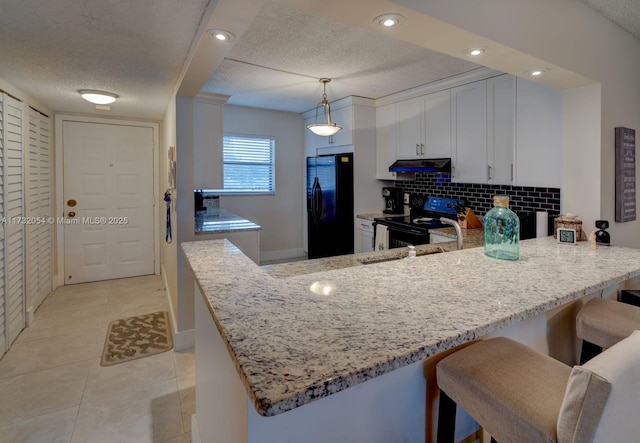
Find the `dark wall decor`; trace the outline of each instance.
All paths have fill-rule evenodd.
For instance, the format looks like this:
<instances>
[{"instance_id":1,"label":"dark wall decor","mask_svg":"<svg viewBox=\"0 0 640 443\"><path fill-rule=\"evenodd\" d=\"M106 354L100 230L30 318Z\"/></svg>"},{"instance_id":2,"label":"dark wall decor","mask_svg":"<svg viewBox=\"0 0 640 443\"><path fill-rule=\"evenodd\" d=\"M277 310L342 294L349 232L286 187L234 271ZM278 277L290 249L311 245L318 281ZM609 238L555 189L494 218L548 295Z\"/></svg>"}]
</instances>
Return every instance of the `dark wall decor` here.
<instances>
[{"instance_id":1,"label":"dark wall decor","mask_svg":"<svg viewBox=\"0 0 640 443\"><path fill-rule=\"evenodd\" d=\"M615 127L615 162L616 166L615 211L615 222L626 222L636 220L636 180L635 157L635 130L629 128Z\"/></svg>"},{"instance_id":2,"label":"dark wall decor","mask_svg":"<svg viewBox=\"0 0 640 443\"><path fill-rule=\"evenodd\" d=\"M558 215L560 211L560 188L530 187L502 185L451 183L449 174L438 174L416 173L416 181L395 181L395 187L401 188L404 192L415 193L432 196L451 198L466 198L468 206L478 215L484 216L493 206L493 195L506 195L510 197L510 208L517 213L536 211L546 211L551 215Z\"/></svg>"}]
</instances>

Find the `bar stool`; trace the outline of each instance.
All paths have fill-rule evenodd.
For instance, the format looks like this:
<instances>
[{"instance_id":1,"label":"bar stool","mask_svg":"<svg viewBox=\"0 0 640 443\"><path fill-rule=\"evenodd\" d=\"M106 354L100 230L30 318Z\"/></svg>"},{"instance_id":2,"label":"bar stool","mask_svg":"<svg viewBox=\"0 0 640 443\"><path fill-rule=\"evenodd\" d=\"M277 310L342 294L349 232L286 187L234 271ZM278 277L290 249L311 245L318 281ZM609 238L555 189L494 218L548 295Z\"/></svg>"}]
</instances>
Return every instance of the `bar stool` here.
<instances>
[{"instance_id":1,"label":"bar stool","mask_svg":"<svg viewBox=\"0 0 640 443\"><path fill-rule=\"evenodd\" d=\"M571 367L507 338L495 338L476 343L446 357L437 364L437 380L440 390L440 400L437 435L437 443L454 442L456 407L460 406L500 443L579 442L636 442L640 432L640 421L637 416L640 400L637 389L640 384L640 331L635 331L629 336L583 365Z\"/></svg>"},{"instance_id":2,"label":"bar stool","mask_svg":"<svg viewBox=\"0 0 640 443\"><path fill-rule=\"evenodd\" d=\"M582 307L576 318L576 335L583 340L580 361L580 365L602 352L602 350L610 347L628 336L635 330L640 330L640 307L638 307L608 299L593 298Z\"/></svg>"}]
</instances>

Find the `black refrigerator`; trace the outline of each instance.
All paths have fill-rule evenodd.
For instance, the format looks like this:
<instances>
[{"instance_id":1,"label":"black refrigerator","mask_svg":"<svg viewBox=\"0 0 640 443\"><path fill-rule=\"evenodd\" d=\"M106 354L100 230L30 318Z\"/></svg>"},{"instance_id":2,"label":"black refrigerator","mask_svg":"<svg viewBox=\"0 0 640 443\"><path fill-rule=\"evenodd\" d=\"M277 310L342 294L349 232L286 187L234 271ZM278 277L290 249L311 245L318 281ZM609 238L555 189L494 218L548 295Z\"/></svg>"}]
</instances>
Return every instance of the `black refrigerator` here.
<instances>
[{"instance_id":1,"label":"black refrigerator","mask_svg":"<svg viewBox=\"0 0 640 443\"><path fill-rule=\"evenodd\" d=\"M354 250L354 216L353 177L353 153L312 157L307 157L307 190L308 254L309 259L348 254L352 254Z\"/></svg>"}]
</instances>

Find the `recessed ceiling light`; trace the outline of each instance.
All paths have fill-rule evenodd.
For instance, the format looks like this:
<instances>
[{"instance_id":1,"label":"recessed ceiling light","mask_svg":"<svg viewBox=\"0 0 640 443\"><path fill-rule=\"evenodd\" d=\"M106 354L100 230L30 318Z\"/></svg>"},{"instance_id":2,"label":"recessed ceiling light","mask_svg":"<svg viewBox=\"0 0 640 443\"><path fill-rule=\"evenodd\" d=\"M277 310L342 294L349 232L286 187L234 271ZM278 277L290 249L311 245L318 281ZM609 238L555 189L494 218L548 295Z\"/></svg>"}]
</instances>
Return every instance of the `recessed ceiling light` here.
<instances>
[{"instance_id":1,"label":"recessed ceiling light","mask_svg":"<svg viewBox=\"0 0 640 443\"><path fill-rule=\"evenodd\" d=\"M84 99L92 103L100 105L104 105L112 103L119 97L117 94L112 93L103 91L95 90L78 90L78 91Z\"/></svg>"},{"instance_id":2,"label":"recessed ceiling light","mask_svg":"<svg viewBox=\"0 0 640 443\"><path fill-rule=\"evenodd\" d=\"M228 31L220 29L211 29L207 31L213 38L219 41L223 41L228 42L234 39L235 35L232 33Z\"/></svg>"},{"instance_id":3,"label":"recessed ceiling light","mask_svg":"<svg viewBox=\"0 0 640 443\"><path fill-rule=\"evenodd\" d=\"M389 14L384 14L377 17L373 20L373 23L378 25L384 28L391 28L399 26L405 19L403 15L395 13L387 13Z\"/></svg>"},{"instance_id":4,"label":"recessed ceiling light","mask_svg":"<svg viewBox=\"0 0 640 443\"><path fill-rule=\"evenodd\" d=\"M549 71L549 69L547 68L537 68L525 72L526 75L533 77L540 77Z\"/></svg>"},{"instance_id":5,"label":"recessed ceiling light","mask_svg":"<svg viewBox=\"0 0 640 443\"><path fill-rule=\"evenodd\" d=\"M479 57L483 55L487 50L487 48L485 47L472 47L465 50L465 54L468 56L473 57Z\"/></svg>"}]
</instances>

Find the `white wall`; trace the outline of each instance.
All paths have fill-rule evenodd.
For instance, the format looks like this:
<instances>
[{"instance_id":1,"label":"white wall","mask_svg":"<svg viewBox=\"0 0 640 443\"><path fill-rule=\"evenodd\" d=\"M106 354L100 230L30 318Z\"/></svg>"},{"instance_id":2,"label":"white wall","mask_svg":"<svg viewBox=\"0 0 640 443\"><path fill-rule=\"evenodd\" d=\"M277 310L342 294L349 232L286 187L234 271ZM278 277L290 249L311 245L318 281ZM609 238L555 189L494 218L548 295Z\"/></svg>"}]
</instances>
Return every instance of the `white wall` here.
<instances>
[{"instance_id":1,"label":"white wall","mask_svg":"<svg viewBox=\"0 0 640 443\"><path fill-rule=\"evenodd\" d=\"M395 2L409 7L435 18L472 32L593 80L600 83L601 108L583 114L585 118L582 125L565 125L565 131L574 128L577 132L564 133L564 140L584 139L583 129L592 125L600 127L600 140L588 139L588 144L580 152L583 161L600 172L591 177L580 168L581 162L569 161L578 148L568 144L563 147L567 160L563 166L564 183L571 187L572 201L567 201L563 195L563 206L569 207L583 218L585 231L594 230L594 219L599 218L610 220L612 244L640 247L640 220L623 224L615 222L615 173L614 128L620 126L640 130L640 82L637 77L640 70L640 42L578 0L487 0L480 2L473 0L458 0L453 4L447 0L395 0ZM581 90L569 93L569 106L575 106L576 100L585 100L590 94L593 101L598 92ZM565 108L565 116L577 108ZM636 183L640 175L640 168L636 168ZM580 191L579 184L586 184Z\"/></svg>"},{"instance_id":2,"label":"white wall","mask_svg":"<svg viewBox=\"0 0 640 443\"><path fill-rule=\"evenodd\" d=\"M601 119L601 91L600 84L564 90L563 135L563 180L561 190L562 212L578 213L583 220L583 225L587 234L596 228L592 222L600 218L600 206L596 203L601 200L601 166L599 161L600 153L601 127L598 123ZM614 222L612 217L609 222Z\"/></svg>"},{"instance_id":3,"label":"white wall","mask_svg":"<svg viewBox=\"0 0 640 443\"><path fill-rule=\"evenodd\" d=\"M224 105L223 132L237 134L271 136L275 137L275 161L276 165L275 180L276 195L246 196L222 196L220 202L221 207L259 224L262 228L260 235L261 259L286 258L302 255L302 214L300 204L304 191L303 177L304 173L304 151L303 120L300 114L228 105Z\"/></svg>"},{"instance_id":4,"label":"white wall","mask_svg":"<svg viewBox=\"0 0 640 443\"><path fill-rule=\"evenodd\" d=\"M173 98L170 103L166 111L162 122L159 155L159 186L158 193L159 209L160 213L159 217L160 249L161 271L166 290L170 297L173 324L176 329L178 305L177 266L178 245L176 228L177 224L175 207L175 203L172 203L172 242L168 244L165 240L166 206L163 200L164 193L169 186L168 174L169 164L168 152L170 146L176 146L176 107L175 98ZM172 194L172 198L177 197Z\"/></svg>"}]
</instances>

